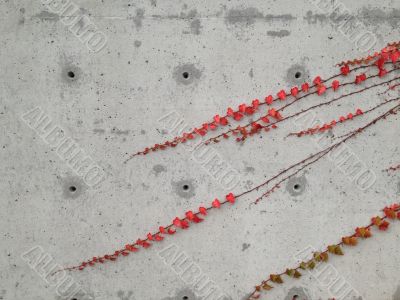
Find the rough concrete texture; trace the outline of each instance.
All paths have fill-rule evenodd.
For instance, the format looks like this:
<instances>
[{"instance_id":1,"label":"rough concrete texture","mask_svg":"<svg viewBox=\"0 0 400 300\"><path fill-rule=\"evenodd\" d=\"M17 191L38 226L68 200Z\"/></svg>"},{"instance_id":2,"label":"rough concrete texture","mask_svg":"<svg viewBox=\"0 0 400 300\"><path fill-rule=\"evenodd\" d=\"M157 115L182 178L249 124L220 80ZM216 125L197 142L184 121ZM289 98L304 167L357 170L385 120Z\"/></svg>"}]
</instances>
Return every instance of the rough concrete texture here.
<instances>
[{"instance_id":1,"label":"rough concrete texture","mask_svg":"<svg viewBox=\"0 0 400 300\"><path fill-rule=\"evenodd\" d=\"M318 74L326 77L338 71L334 66L337 62L365 54L331 24L328 15L307 1L203 1L113 0L95 1L77 0L73 2L79 9L70 14L60 15L51 10L45 1L2 0L0 4L0 60L1 188L0 299L62 299L53 283L44 279L20 255L37 245L60 266L75 265L84 259L110 252L170 222L175 216L226 194L227 190L200 165L184 147L134 159L125 164L126 154L168 138L169 132L158 119L175 110L190 125L197 125L232 106L302 82ZM69 274L84 290L68 298L82 300L89 296L107 300L178 299L200 299L191 286L157 255L163 249L175 243L230 299L243 299L262 278L295 264L294 254L310 245L318 249L352 232L352 228L366 223L383 206L399 199L400 175L387 175L382 169L399 162L399 116L395 115L347 144L377 176L376 184L362 192L336 168L333 162L325 159L300 174L258 205L248 205L260 193L249 194L233 206L210 213L206 221L136 254L108 264ZM400 224L396 224L386 233L380 234L352 249L346 249L346 256L329 260L336 270L364 299L377 300L400 299L399 240ZM211 147L240 175L239 184L232 190L237 193L256 185L286 166L304 158L318 149L311 139L284 139L292 125L282 130L258 137L242 145L229 141ZM105 172L105 179L94 187L86 183L42 136L24 122L22 116L37 106ZM386 42L399 40L400 2L396 0L371 1L347 1L342 1L352 15L360 19L377 37L376 49L380 49ZM291 280L272 290L269 299L326 299L332 295L329 289L309 274L296 281ZM105 47L97 52L92 51L64 24L78 14L85 15L108 38ZM375 91L319 112L321 119L329 119L354 108L355 100L367 107L378 100ZM364 122L357 120L348 126L355 128Z\"/></svg>"}]
</instances>

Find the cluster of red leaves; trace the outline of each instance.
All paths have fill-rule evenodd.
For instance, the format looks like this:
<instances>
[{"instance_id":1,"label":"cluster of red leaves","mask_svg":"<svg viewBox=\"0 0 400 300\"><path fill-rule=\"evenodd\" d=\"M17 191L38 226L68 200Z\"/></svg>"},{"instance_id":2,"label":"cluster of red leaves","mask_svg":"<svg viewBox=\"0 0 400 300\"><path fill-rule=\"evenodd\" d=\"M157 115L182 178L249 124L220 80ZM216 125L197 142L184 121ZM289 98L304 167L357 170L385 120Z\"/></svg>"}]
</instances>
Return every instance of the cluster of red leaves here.
<instances>
[{"instance_id":1,"label":"cluster of red leaves","mask_svg":"<svg viewBox=\"0 0 400 300\"><path fill-rule=\"evenodd\" d=\"M352 65L357 65L368 64L375 59L381 55L381 53L386 52L386 53L391 52L397 52L400 47L400 42L394 42L392 43L388 43L386 47L381 50L380 52L376 52L371 55L369 55L366 57L346 61L342 61L342 62L337 64L338 66L349 65L354 66Z\"/></svg>"},{"instance_id":2,"label":"cluster of red leaves","mask_svg":"<svg viewBox=\"0 0 400 300\"><path fill-rule=\"evenodd\" d=\"M316 133L321 133L331 129L341 123L343 123L363 114L362 110L358 108L354 114L353 113L349 113L345 116L341 116L336 120L332 120L331 122L322 124L323 125L317 125L312 128L298 132L294 133L290 133L289 135L295 135L299 137L303 136L304 135L312 135Z\"/></svg>"},{"instance_id":3,"label":"cluster of red leaves","mask_svg":"<svg viewBox=\"0 0 400 300\"><path fill-rule=\"evenodd\" d=\"M153 234L149 233L142 239L137 239L134 243L125 245L124 248L117 250L113 253L95 257L81 263L80 265L66 268L65 270L83 270L89 266L93 266L99 263L104 263L107 261L114 261L123 256L127 256L131 253L137 252L141 248L148 249L154 242L161 242L166 236L175 234L178 228L184 230L190 227L190 223L200 223L203 221L209 210L216 208L220 208L223 204L229 203L234 204L236 199L234 193L230 193L225 196L225 200L221 202L218 198L214 199L209 207L200 206L197 212L189 211L185 212L185 217L181 218L177 217L173 219L172 223L165 227L161 226L159 227L159 231Z\"/></svg>"},{"instance_id":4,"label":"cluster of red leaves","mask_svg":"<svg viewBox=\"0 0 400 300\"><path fill-rule=\"evenodd\" d=\"M262 281L259 285L255 286L254 290L247 300L259 299L262 295L262 291L270 291L276 284L280 284L284 283L283 276L295 278L300 278L302 275L301 270L314 269L317 264L328 261L330 254L339 255L344 255L343 246L356 246L359 240L368 238L372 236L371 229L374 225L381 231L386 231L390 223L386 220L393 219L400 219L400 204L396 203L383 209L383 216L376 216L371 219L371 223L364 227L357 227L352 235L342 237L340 242L336 244L328 245L324 251L312 253L312 257L308 260L299 263L299 265L291 269L287 269L283 272L278 274L270 274L268 278Z\"/></svg>"},{"instance_id":5,"label":"cluster of red leaves","mask_svg":"<svg viewBox=\"0 0 400 300\"><path fill-rule=\"evenodd\" d=\"M224 115L214 115L213 120L196 127L192 130L163 143L153 145L131 155L130 158L139 155L143 155L176 146L181 143L185 143L189 140L203 137L209 133L226 126L230 126L236 122L240 122L245 117L249 117L258 112L263 105L271 106L276 101L280 102L286 100L291 97L296 100L300 96L305 96L312 87L316 90L309 94L323 95L327 90L326 81L322 80L318 75L313 81L314 86L306 82L299 87L292 87L289 91L281 90L277 93L275 97L268 95L263 100L255 99L248 104L242 103L235 109L229 107ZM346 76L352 71L349 66L355 65L366 64L376 65L379 70L379 76L382 77L388 72L384 67L385 62L390 60L394 63L400 58L399 43L393 43L382 49L380 52L376 52L368 57L340 63L340 75ZM262 116L254 122L249 123L245 126L239 126L222 134L218 137L207 140L205 144L209 144L209 141L218 142L220 141L219 137L227 138L231 135L241 135L235 139L239 142L244 140L249 136L259 133L264 129L269 132L269 126L262 125L257 122L269 123L269 119L267 118L271 116L268 109L268 113ZM366 74L363 73L356 76L354 82L357 86L367 79ZM340 84L338 80L331 81L331 88L335 91L339 88ZM276 118L279 118L279 110L274 110L277 114ZM330 77L335 78L336 76Z\"/></svg>"}]
</instances>

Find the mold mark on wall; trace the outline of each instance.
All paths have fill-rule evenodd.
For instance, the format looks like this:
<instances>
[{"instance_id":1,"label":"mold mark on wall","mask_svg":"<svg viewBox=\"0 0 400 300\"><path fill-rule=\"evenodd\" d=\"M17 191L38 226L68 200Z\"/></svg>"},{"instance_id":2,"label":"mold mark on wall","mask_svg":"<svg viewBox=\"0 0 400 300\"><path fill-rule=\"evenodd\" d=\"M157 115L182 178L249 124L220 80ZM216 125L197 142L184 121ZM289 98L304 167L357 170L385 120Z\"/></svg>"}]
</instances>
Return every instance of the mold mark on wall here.
<instances>
[{"instance_id":1,"label":"mold mark on wall","mask_svg":"<svg viewBox=\"0 0 400 300\"><path fill-rule=\"evenodd\" d=\"M189 85L196 81L200 79L201 75L202 74L200 70L196 68L194 64L184 64L179 66L178 66L174 69L173 74L174 79L175 79L178 84Z\"/></svg>"},{"instance_id":2,"label":"mold mark on wall","mask_svg":"<svg viewBox=\"0 0 400 300\"><path fill-rule=\"evenodd\" d=\"M256 8L252 7L248 7L250 8L240 9L230 9L227 13L225 17L225 20L226 24L231 25L248 26L254 24L257 19L263 19L264 17L262 13Z\"/></svg>"},{"instance_id":3,"label":"mold mark on wall","mask_svg":"<svg viewBox=\"0 0 400 300\"><path fill-rule=\"evenodd\" d=\"M372 25L374 26L385 23L392 27L393 28L397 28L400 24L400 9L393 9L389 11L385 11L377 8L371 9L365 7L360 11L359 16L360 18L365 20L366 25Z\"/></svg>"},{"instance_id":4,"label":"mold mark on wall","mask_svg":"<svg viewBox=\"0 0 400 300\"><path fill-rule=\"evenodd\" d=\"M195 196L195 186L192 180L188 179L186 180L181 180L177 182L172 181L172 185L175 193L179 196L183 198L188 199L194 196Z\"/></svg>"},{"instance_id":5,"label":"mold mark on wall","mask_svg":"<svg viewBox=\"0 0 400 300\"><path fill-rule=\"evenodd\" d=\"M309 293L305 288L301 287L292 287L288 292L288 293L284 299L285 300L291 300L295 299L296 300L312 300L310 296L309 297Z\"/></svg>"},{"instance_id":6,"label":"mold mark on wall","mask_svg":"<svg viewBox=\"0 0 400 300\"><path fill-rule=\"evenodd\" d=\"M135 17L132 18L137 30L139 30L142 26L142 22L144 18L144 9L138 8L137 10L136 8L136 13Z\"/></svg>"},{"instance_id":7,"label":"mold mark on wall","mask_svg":"<svg viewBox=\"0 0 400 300\"><path fill-rule=\"evenodd\" d=\"M33 16L33 18L36 18L42 21L50 21L55 22L59 20L59 15L46 11L41 11L40 13Z\"/></svg>"},{"instance_id":8,"label":"mold mark on wall","mask_svg":"<svg viewBox=\"0 0 400 300\"><path fill-rule=\"evenodd\" d=\"M290 31L286 30L280 30L278 31L267 31L267 35L274 37L283 37L288 36L290 35Z\"/></svg>"},{"instance_id":9,"label":"mold mark on wall","mask_svg":"<svg viewBox=\"0 0 400 300\"><path fill-rule=\"evenodd\" d=\"M289 86L298 86L305 82L309 81L310 76L309 72L304 65L300 64L293 64L287 71L286 77L285 79Z\"/></svg>"},{"instance_id":10,"label":"mold mark on wall","mask_svg":"<svg viewBox=\"0 0 400 300\"><path fill-rule=\"evenodd\" d=\"M71 176L73 177L66 177L62 179L62 185L63 197L66 198L74 199L79 197L87 189L87 185L80 179L82 178Z\"/></svg>"},{"instance_id":11,"label":"mold mark on wall","mask_svg":"<svg viewBox=\"0 0 400 300\"><path fill-rule=\"evenodd\" d=\"M64 67L63 65L61 72L62 81L68 84L72 84L78 81L80 78L82 74L82 73L81 69L76 66L72 65L65 65Z\"/></svg>"},{"instance_id":12,"label":"mold mark on wall","mask_svg":"<svg viewBox=\"0 0 400 300\"><path fill-rule=\"evenodd\" d=\"M288 191L291 196L296 196L300 195L304 192L306 187L307 181L304 174L301 176L297 177L293 177L289 179L286 186L286 190Z\"/></svg>"},{"instance_id":13,"label":"mold mark on wall","mask_svg":"<svg viewBox=\"0 0 400 300\"><path fill-rule=\"evenodd\" d=\"M157 177L160 173L165 172L166 172L167 168L166 170L166 167L160 164L156 164L158 165L153 166L153 171Z\"/></svg>"}]
</instances>

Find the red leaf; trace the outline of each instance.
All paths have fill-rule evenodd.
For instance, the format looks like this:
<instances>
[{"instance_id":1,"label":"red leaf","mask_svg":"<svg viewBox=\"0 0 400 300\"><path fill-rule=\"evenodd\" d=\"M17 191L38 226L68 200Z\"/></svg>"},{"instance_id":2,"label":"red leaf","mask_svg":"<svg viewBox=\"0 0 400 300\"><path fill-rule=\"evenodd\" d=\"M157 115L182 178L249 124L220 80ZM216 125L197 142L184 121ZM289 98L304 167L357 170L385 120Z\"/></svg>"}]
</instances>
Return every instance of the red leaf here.
<instances>
[{"instance_id":1,"label":"red leaf","mask_svg":"<svg viewBox=\"0 0 400 300\"><path fill-rule=\"evenodd\" d=\"M226 195L226 200L231 203L233 204L235 201L235 195L234 197L233 193L228 193L230 194Z\"/></svg>"},{"instance_id":2,"label":"red leaf","mask_svg":"<svg viewBox=\"0 0 400 300\"><path fill-rule=\"evenodd\" d=\"M161 241L165 238L164 237L159 235L160 234L156 234L154 237L156 241Z\"/></svg>"},{"instance_id":3,"label":"red leaf","mask_svg":"<svg viewBox=\"0 0 400 300\"><path fill-rule=\"evenodd\" d=\"M350 72L350 69L348 65L343 65L345 66L342 66L340 70L341 70L341 74L345 76Z\"/></svg>"},{"instance_id":4,"label":"red leaf","mask_svg":"<svg viewBox=\"0 0 400 300\"><path fill-rule=\"evenodd\" d=\"M239 111L243 113L244 111L245 113L246 108L246 104L243 104L239 105Z\"/></svg>"},{"instance_id":5,"label":"red leaf","mask_svg":"<svg viewBox=\"0 0 400 300\"><path fill-rule=\"evenodd\" d=\"M269 123L270 122L268 118L265 116L260 119L265 123Z\"/></svg>"},{"instance_id":6,"label":"red leaf","mask_svg":"<svg viewBox=\"0 0 400 300\"><path fill-rule=\"evenodd\" d=\"M227 110L227 115L229 116L233 116L234 112L232 108L229 107Z\"/></svg>"},{"instance_id":7,"label":"red leaf","mask_svg":"<svg viewBox=\"0 0 400 300\"><path fill-rule=\"evenodd\" d=\"M215 115L214 118L215 123L219 123L220 121L220 116L219 115Z\"/></svg>"},{"instance_id":8,"label":"red leaf","mask_svg":"<svg viewBox=\"0 0 400 300\"><path fill-rule=\"evenodd\" d=\"M259 99L255 99L252 101L252 105L255 110L257 109L260 103Z\"/></svg>"},{"instance_id":9,"label":"red leaf","mask_svg":"<svg viewBox=\"0 0 400 300\"><path fill-rule=\"evenodd\" d=\"M390 56L392 63L394 63L398 60L400 56L400 52L399 51L395 51L391 53Z\"/></svg>"},{"instance_id":10,"label":"red leaf","mask_svg":"<svg viewBox=\"0 0 400 300\"><path fill-rule=\"evenodd\" d=\"M252 115L255 111L253 107L246 107L245 112L247 115Z\"/></svg>"},{"instance_id":11,"label":"red leaf","mask_svg":"<svg viewBox=\"0 0 400 300\"><path fill-rule=\"evenodd\" d=\"M168 230L168 234L172 235L177 231L175 229L169 228Z\"/></svg>"},{"instance_id":12,"label":"red leaf","mask_svg":"<svg viewBox=\"0 0 400 300\"><path fill-rule=\"evenodd\" d=\"M193 220L194 217L194 213L192 211L188 211L184 214L186 215L187 219L192 220Z\"/></svg>"},{"instance_id":13,"label":"red leaf","mask_svg":"<svg viewBox=\"0 0 400 300\"><path fill-rule=\"evenodd\" d=\"M243 115L241 113L237 112L235 112L233 116L234 116L234 118L236 121L240 121L242 119Z\"/></svg>"},{"instance_id":14,"label":"red leaf","mask_svg":"<svg viewBox=\"0 0 400 300\"><path fill-rule=\"evenodd\" d=\"M335 92L338 88L339 86L340 85L338 80L334 80L332 83L332 87Z\"/></svg>"},{"instance_id":15,"label":"red leaf","mask_svg":"<svg viewBox=\"0 0 400 300\"><path fill-rule=\"evenodd\" d=\"M286 97L286 92L283 90L282 90L278 92L277 95L280 100L284 100Z\"/></svg>"},{"instance_id":16,"label":"red leaf","mask_svg":"<svg viewBox=\"0 0 400 300\"><path fill-rule=\"evenodd\" d=\"M220 119L220 124L224 126L225 126L229 123L228 122L227 118L223 117L221 118Z\"/></svg>"},{"instance_id":17,"label":"red leaf","mask_svg":"<svg viewBox=\"0 0 400 300\"><path fill-rule=\"evenodd\" d=\"M166 232L165 228L161 226L159 228L160 233L161 233L165 234Z\"/></svg>"},{"instance_id":18,"label":"red leaf","mask_svg":"<svg viewBox=\"0 0 400 300\"><path fill-rule=\"evenodd\" d=\"M153 240L153 235L150 233L148 233L147 236L148 240Z\"/></svg>"},{"instance_id":19,"label":"red leaf","mask_svg":"<svg viewBox=\"0 0 400 300\"><path fill-rule=\"evenodd\" d=\"M173 225L175 225L177 227L181 227L182 226L182 222L177 216L173 221Z\"/></svg>"},{"instance_id":20,"label":"red leaf","mask_svg":"<svg viewBox=\"0 0 400 300\"><path fill-rule=\"evenodd\" d=\"M265 97L265 102L269 105L271 105L273 103L273 99L272 95L267 95L269 96Z\"/></svg>"},{"instance_id":21,"label":"red leaf","mask_svg":"<svg viewBox=\"0 0 400 300\"><path fill-rule=\"evenodd\" d=\"M207 215L207 209L204 207L199 207L199 212L203 215Z\"/></svg>"},{"instance_id":22,"label":"red leaf","mask_svg":"<svg viewBox=\"0 0 400 300\"><path fill-rule=\"evenodd\" d=\"M301 87L303 92L307 92L309 89L309 84L307 83L303 83Z\"/></svg>"},{"instance_id":23,"label":"red leaf","mask_svg":"<svg viewBox=\"0 0 400 300\"><path fill-rule=\"evenodd\" d=\"M212 202L212 206L215 208L220 208L221 204L219 200L217 198Z\"/></svg>"},{"instance_id":24,"label":"red leaf","mask_svg":"<svg viewBox=\"0 0 400 300\"><path fill-rule=\"evenodd\" d=\"M318 76L314 78L313 83L317 85L321 85L322 81L321 77L319 76Z\"/></svg>"},{"instance_id":25,"label":"red leaf","mask_svg":"<svg viewBox=\"0 0 400 300\"><path fill-rule=\"evenodd\" d=\"M293 87L291 90L291 94L294 98L295 97L297 96L299 91L298 87Z\"/></svg>"},{"instance_id":26,"label":"red leaf","mask_svg":"<svg viewBox=\"0 0 400 300\"><path fill-rule=\"evenodd\" d=\"M273 109L269 109L268 112L268 114L272 117L276 117L277 112L276 111L276 110L272 108Z\"/></svg>"},{"instance_id":27,"label":"red leaf","mask_svg":"<svg viewBox=\"0 0 400 300\"><path fill-rule=\"evenodd\" d=\"M358 108L356 111L356 115L362 115L363 114L362 110Z\"/></svg>"},{"instance_id":28,"label":"red leaf","mask_svg":"<svg viewBox=\"0 0 400 300\"><path fill-rule=\"evenodd\" d=\"M378 225L379 230L386 231L389 226L389 222L388 222L384 220L384 222L383 220L379 226Z\"/></svg>"},{"instance_id":29,"label":"red leaf","mask_svg":"<svg viewBox=\"0 0 400 300\"><path fill-rule=\"evenodd\" d=\"M325 94L326 88L324 85L319 85L317 89L317 91L318 95L322 95L324 92Z\"/></svg>"}]
</instances>

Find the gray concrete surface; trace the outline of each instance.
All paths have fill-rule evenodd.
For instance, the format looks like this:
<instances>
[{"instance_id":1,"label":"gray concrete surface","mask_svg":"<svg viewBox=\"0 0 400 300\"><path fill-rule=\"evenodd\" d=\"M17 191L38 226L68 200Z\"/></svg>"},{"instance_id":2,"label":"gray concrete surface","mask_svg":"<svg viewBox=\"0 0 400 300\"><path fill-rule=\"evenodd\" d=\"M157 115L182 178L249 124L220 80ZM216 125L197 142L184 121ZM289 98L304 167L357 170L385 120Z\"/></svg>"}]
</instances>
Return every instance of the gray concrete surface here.
<instances>
[{"instance_id":1,"label":"gray concrete surface","mask_svg":"<svg viewBox=\"0 0 400 300\"><path fill-rule=\"evenodd\" d=\"M44 280L20 255L38 245L60 265L73 265L86 258L107 253L170 222L175 216L225 194L227 190L191 157L190 153L183 147L132 160L123 165L126 155L168 137L168 130L157 120L175 110L190 125L198 125L226 108L291 86L316 75L326 76L336 73L335 63L365 54L330 23L328 17L310 2L304 1L138 1L74 1L80 11L60 16L51 10L46 2L1 0L0 4L1 126L0 299L60 299L55 285ZM204 274L232 299L243 299L261 279L295 264L294 254L309 245L318 248L335 241L356 226L364 224L384 205L399 200L399 174L389 176L380 170L399 161L399 116L378 124L348 145L377 176L376 184L362 192L338 170L333 162L325 159L310 168L257 206L248 206L259 193L253 193L240 200L235 206L211 213L206 222L167 239L149 249L107 265L68 274L87 294L99 299L122 300L145 299L201 299L157 254L167 246L175 244L199 266ZM400 300L399 240L400 224L396 224L386 233L380 234L353 249L346 250L345 257L332 259L331 264L344 279L367 300ZM284 129L254 139L242 145L231 142L211 146L241 176L234 193L250 188L280 169L305 157L318 149L310 139L283 139L293 126L289 124ZM37 106L57 126L104 171L105 178L95 187L90 187L41 135L26 124L21 117ZM388 42L399 40L400 1L341 1L377 38L376 50ZM290 299L295 295L312 300L330 298L329 290L310 275L305 275L300 280L288 282L272 291L268 299ZM103 32L108 42L99 52L92 51L64 23L79 14L86 15L95 26L91 33ZM318 113L323 120L355 108L355 101L360 101L364 107L373 105L379 99L376 90ZM85 299L83 293L74 295L71 299ZM350 126L354 128L364 122L356 120ZM300 80L293 75L299 71Z\"/></svg>"}]
</instances>

